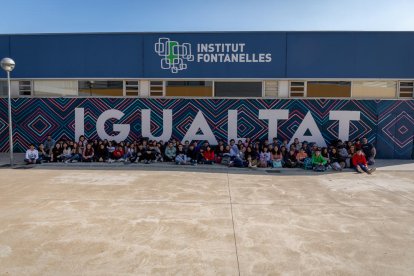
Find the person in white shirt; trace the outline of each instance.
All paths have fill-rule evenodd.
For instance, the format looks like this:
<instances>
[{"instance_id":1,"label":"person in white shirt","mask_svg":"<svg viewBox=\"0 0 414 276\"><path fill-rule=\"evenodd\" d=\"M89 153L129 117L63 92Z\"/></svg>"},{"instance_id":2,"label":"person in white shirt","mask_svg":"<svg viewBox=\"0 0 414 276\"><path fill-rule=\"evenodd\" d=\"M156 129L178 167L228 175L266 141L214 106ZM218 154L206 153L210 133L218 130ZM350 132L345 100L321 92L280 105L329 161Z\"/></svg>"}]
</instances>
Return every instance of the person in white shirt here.
<instances>
[{"instance_id":1,"label":"person in white shirt","mask_svg":"<svg viewBox=\"0 0 414 276\"><path fill-rule=\"evenodd\" d=\"M26 164L40 164L39 156L38 152L35 148L33 144L30 144L29 148L26 152L24 162L25 160Z\"/></svg>"}]
</instances>

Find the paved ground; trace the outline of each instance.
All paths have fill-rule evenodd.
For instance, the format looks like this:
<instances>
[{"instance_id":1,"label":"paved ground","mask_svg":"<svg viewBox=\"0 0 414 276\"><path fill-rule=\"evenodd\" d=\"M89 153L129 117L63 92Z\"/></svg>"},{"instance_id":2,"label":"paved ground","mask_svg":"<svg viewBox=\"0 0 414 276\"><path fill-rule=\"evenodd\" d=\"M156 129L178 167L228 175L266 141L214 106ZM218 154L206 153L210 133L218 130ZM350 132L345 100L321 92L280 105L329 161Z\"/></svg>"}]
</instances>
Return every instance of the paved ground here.
<instances>
[{"instance_id":1,"label":"paved ground","mask_svg":"<svg viewBox=\"0 0 414 276\"><path fill-rule=\"evenodd\" d=\"M414 275L414 165L412 161L383 161L375 175L358 175L350 171L324 174L291 170L272 175L261 169L256 171L220 168L218 172L211 172L211 167L186 168L156 164L137 166L92 167L38 166L32 169L0 169L0 275L252 275Z\"/></svg>"}]
</instances>

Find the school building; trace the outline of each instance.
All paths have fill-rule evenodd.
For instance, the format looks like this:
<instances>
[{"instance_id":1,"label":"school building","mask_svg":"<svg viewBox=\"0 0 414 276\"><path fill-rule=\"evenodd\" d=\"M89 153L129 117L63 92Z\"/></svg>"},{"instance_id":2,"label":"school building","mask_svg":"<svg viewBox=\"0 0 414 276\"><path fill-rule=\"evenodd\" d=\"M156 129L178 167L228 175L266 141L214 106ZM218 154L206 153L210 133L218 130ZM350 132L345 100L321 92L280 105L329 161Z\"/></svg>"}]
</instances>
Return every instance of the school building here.
<instances>
[{"instance_id":1,"label":"school building","mask_svg":"<svg viewBox=\"0 0 414 276\"><path fill-rule=\"evenodd\" d=\"M185 33L115 33L0 35L0 57L11 57L16 63L12 76L14 150L23 151L30 142L42 143L50 133L55 138L75 138L83 133L88 138L138 139L143 136L158 139L203 139L212 142L234 138L268 139L274 137L291 140L295 137L323 145L336 138L353 139L365 136L377 146L378 157L413 159L414 115L414 32L189 32ZM8 151L7 96L6 72L0 72L0 151Z\"/></svg>"}]
</instances>

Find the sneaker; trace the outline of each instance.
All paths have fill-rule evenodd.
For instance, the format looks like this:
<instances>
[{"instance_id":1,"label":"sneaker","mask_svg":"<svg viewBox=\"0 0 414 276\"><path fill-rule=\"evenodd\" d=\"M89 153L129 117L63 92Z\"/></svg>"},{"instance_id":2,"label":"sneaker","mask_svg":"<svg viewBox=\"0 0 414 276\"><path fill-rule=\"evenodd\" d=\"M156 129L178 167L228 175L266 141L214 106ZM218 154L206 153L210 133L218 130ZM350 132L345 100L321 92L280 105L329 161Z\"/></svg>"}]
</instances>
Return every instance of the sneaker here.
<instances>
[{"instance_id":1,"label":"sneaker","mask_svg":"<svg viewBox=\"0 0 414 276\"><path fill-rule=\"evenodd\" d=\"M370 174L371 174L377 169L375 168L371 168L369 169L368 169L367 173Z\"/></svg>"},{"instance_id":2,"label":"sneaker","mask_svg":"<svg viewBox=\"0 0 414 276\"><path fill-rule=\"evenodd\" d=\"M71 161L74 163L77 163L79 161L75 159L76 160Z\"/></svg>"},{"instance_id":3,"label":"sneaker","mask_svg":"<svg viewBox=\"0 0 414 276\"><path fill-rule=\"evenodd\" d=\"M357 169L358 173L363 173L363 171L358 165Z\"/></svg>"},{"instance_id":4,"label":"sneaker","mask_svg":"<svg viewBox=\"0 0 414 276\"><path fill-rule=\"evenodd\" d=\"M67 160L63 163L68 164L69 162L69 160Z\"/></svg>"}]
</instances>

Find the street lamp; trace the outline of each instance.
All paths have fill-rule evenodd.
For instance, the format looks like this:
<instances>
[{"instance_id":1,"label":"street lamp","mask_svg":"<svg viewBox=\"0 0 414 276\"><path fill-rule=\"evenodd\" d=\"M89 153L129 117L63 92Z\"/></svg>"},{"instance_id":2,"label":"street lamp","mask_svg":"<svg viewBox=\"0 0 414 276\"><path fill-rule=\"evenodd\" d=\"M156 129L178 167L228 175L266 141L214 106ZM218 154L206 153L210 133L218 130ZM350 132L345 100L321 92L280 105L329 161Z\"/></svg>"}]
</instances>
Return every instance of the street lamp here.
<instances>
[{"instance_id":1,"label":"street lamp","mask_svg":"<svg viewBox=\"0 0 414 276\"><path fill-rule=\"evenodd\" d=\"M8 90L8 104L9 134L10 154L10 166L13 166L13 142L12 123L11 102L11 91L10 72L14 69L15 65L15 62L10 58L3 58L0 63L3 70L5 70L7 74Z\"/></svg>"},{"instance_id":2,"label":"street lamp","mask_svg":"<svg viewBox=\"0 0 414 276\"><path fill-rule=\"evenodd\" d=\"M92 81L88 81L88 85L90 94L89 96L92 96L92 90L94 87L94 83L96 82Z\"/></svg>"}]
</instances>

